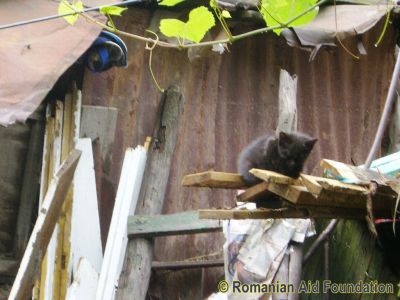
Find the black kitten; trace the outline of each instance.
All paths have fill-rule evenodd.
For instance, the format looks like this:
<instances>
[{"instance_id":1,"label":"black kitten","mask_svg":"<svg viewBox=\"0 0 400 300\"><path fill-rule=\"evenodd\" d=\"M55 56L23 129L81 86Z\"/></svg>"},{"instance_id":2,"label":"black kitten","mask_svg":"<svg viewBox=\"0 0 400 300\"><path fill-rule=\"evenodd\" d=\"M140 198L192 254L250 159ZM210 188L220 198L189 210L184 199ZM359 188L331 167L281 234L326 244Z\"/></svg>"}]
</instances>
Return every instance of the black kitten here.
<instances>
[{"instance_id":1,"label":"black kitten","mask_svg":"<svg viewBox=\"0 0 400 300\"><path fill-rule=\"evenodd\" d=\"M257 139L244 149L240 155L238 162L238 171L243 177L247 185L251 186L261 182L262 181L249 173L250 169L255 168L269 170L273 171L295 178L299 177L305 162L317 140L305 134L296 132L290 133L280 132L278 138L272 135L263 136Z\"/></svg>"}]
</instances>

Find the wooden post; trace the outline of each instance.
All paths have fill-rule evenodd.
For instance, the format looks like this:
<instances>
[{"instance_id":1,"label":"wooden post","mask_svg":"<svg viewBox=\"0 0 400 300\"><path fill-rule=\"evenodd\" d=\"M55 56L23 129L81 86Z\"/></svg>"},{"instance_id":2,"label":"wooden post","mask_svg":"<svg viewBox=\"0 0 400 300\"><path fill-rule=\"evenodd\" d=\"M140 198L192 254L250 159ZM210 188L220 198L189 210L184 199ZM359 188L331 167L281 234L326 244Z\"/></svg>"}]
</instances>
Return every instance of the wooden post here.
<instances>
[{"instance_id":1,"label":"wooden post","mask_svg":"<svg viewBox=\"0 0 400 300\"><path fill-rule=\"evenodd\" d=\"M179 88L176 86L172 86L164 93L161 105L159 122L156 125L155 139L153 139L149 151L146 169L137 207L136 214L140 215L161 214L169 176L172 158L178 136L180 119L183 109L183 98ZM153 239L136 238L129 241L122 274L120 278L119 287L117 293L117 299L133 299L138 300L145 299L149 283L153 253Z\"/></svg>"},{"instance_id":2,"label":"wooden post","mask_svg":"<svg viewBox=\"0 0 400 300\"><path fill-rule=\"evenodd\" d=\"M286 70L281 70L280 73L279 99L279 113L278 124L276 129L276 133L279 133L281 131L289 132L297 130L297 108L296 104L297 82L297 78L294 74L293 78Z\"/></svg>"},{"instance_id":3,"label":"wooden post","mask_svg":"<svg viewBox=\"0 0 400 300\"><path fill-rule=\"evenodd\" d=\"M81 152L78 150L74 150L61 166L51 182L45 197L33 230L12 288L9 297L10 300L23 300L27 299L32 291L33 284L47 247L49 243L61 211L62 205L73 177L74 173L80 157Z\"/></svg>"},{"instance_id":4,"label":"wooden post","mask_svg":"<svg viewBox=\"0 0 400 300\"><path fill-rule=\"evenodd\" d=\"M286 70L281 70L280 75L279 98L279 114L278 125L276 131L277 135L281 131L289 132L297 130L297 107L296 103L297 85L297 78L294 74L293 78ZM291 263L282 263L275 278L283 277L281 279L287 278L288 281L279 281L289 283L295 285L295 290L297 289L300 282L302 266L301 259L297 258L302 255L302 250L303 244L293 247L293 251L290 255L290 259ZM290 294L289 296L285 295L291 299L298 299L298 294ZM278 299L284 299L283 297ZM288 275L286 276L287 271Z\"/></svg>"},{"instance_id":5,"label":"wooden post","mask_svg":"<svg viewBox=\"0 0 400 300\"><path fill-rule=\"evenodd\" d=\"M29 238L32 222L32 215L34 210L35 200L38 196L39 192L39 186L42 155L44 133L45 123L43 119L33 120L32 123L29 143L29 147L27 156L19 207L15 237L14 252L17 259L22 257Z\"/></svg>"}]
</instances>

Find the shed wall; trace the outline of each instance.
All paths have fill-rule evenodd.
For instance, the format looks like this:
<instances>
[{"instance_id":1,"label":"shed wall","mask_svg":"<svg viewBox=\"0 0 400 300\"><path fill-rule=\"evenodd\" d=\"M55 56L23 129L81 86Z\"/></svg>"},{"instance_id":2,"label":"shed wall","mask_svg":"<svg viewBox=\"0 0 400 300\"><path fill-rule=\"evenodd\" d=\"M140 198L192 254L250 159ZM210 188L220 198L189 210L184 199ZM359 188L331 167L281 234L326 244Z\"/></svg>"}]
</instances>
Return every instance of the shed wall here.
<instances>
[{"instance_id":1,"label":"shed wall","mask_svg":"<svg viewBox=\"0 0 400 300\"><path fill-rule=\"evenodd\" d=\"M236 42L228 47L230 51L222 55L209 51L206 56L192 63L187 59L187 52L157 48L153 52L153 69L158 82L165 87L171 84L178 84L181 88L185 99L184 112L170 175L167 196L165 200L164 213L171 213L203 208L232 206L234 192L206 189L184 188L180 185L183 175L211 169L234 172L238 155L241 149L253 139L269 130L274 130L277 123L278 103L279 71L283 68L298 76L298 109L299 129L318 138L318 143L307 164L306 172L319 174L319 161L323 158L335 159L343 162L361 164L366 157L377 127L394 63L394 35L391 28L378 48L374 47L382 26L381 22L376 28L362 37L368 55L356 60L339 47L330 51L321 50L314 61L309 62L309 53L287 46L283 38L270 34L250 38ZM97 161L98 193L101 199L102 231L106 232L113 205L125 148L144 143L145 137L152 134L158 106L161 98L152 80L148 66L149 52L145 50L142 42L125 39L129 50L129 67L125 69L115 69L99 74L86 73L83 88L83 104L112 106L118 108L119 112L111 165L100 167ZM150 294L157 299L199 299L215 290L217 278L223 275L223 268L210 268L201 276L201 270L153 274ZM221 233L161 238L156 240L155 259L161 261L181 260L221 252L223 237ZM144 30L150 26L152 11L131 8L119 21L118 28L127 31L144 35ZM350 49L356 49L355 45L345 42Z\"/></svg>"}]
</instances>

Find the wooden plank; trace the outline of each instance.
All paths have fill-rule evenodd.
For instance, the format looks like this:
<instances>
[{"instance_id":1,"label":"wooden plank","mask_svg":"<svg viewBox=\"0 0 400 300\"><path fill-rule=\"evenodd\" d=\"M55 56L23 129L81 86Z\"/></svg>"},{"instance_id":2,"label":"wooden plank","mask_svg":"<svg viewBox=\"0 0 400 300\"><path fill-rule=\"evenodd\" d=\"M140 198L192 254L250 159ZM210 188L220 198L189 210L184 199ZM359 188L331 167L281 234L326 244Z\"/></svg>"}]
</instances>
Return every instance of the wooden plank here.
<instances>
[{"instance_id":1,"label":"wooden plank","mask_svg":"<svg viewBox=\"0 0 400 300\"><path fill-rule=\"evenodd\" d=\"M88 260L97 273L100 273L103 258L102 251L100 227L98 208L98 202L96 188L94 166L92 147L92 141L88 138L77 139L76 145L76 149L80 150L82 154L79 163L76 168L73 181L73 196L71 218L70 232L65 232L64 235L69 237L70 241L70 266L72 267L71 274L77 274L79 261L83 257Z\"/></svg>"},{"instance_id":2,"label":"wooden plank","mask_svg":"<svg viewBox=\"0 0 400 300\"><path fill-rule=\"evenodd\" d=\"M24 255L9 297L9 299L26 299L32 291L33 284L43 258L44 254L52 235L61 210L62 205L64 200L80 157L80 151L74 150L59 168L52 180L50 184L41 208L26 250Z\"/></svg>"},{"instance_id":3,"label":"wooden plank","mask_svg":"<svg viewBox=\"0 0 400 300\"><path fill-rule=\"evenodd\" d=\"M154 237L174 235L178 235L200 233L209 232L222 231L222 225L219 221L200 220L197 211L190 211L186 212L166 215L144 216L130 216L128 222L128 234L129 238L144 237Z\"/></svg>"},{"instance_id":4,"label":"wooden plank","mask_svg":"<svg viewBox=\"0 0 400 300\"><path fill-rule=\"evenodd\" d=\"M162 209L168 181L172 160L172 158L178 136L180 121L183 109L183 97L178 86L171 86L164 93L160 108L160 117L156 124L156 131L154 135L157 138L152 141L148 157L147 165L144 176L144 181L140 193L136 214L142 215L155 214L160 214ZM124 271L120 281L117 293L117 299L145 299L149 283L153 250L153 241L148 239L138 238L129 241L128 248L124 265Z\"/></svg>"},{"instance_id":5,"label":"wooden plank","mask_svg":"<svg viewBox=\"0 0 400 300\"><path fill-rule=\"evenodd\" d=\"M299 208L287 207L289 208L273 209L241 210L223 209L206 209L198 210L200 219L215 219L219 220L230 219L264 219L271 218L275 219L290 218L315 218L330 219L334 218L355 219L364 219L367 211L358 209L344 208L316 207Z\"/></svg>"},{"instance_id":6,"label":"wooden plank","mask_svg":"<svg viewBox=\"0 0 400 300\"><path fill-rule=\"evenodd\" d=\"M40 276L41 276L40 297L41 300L50 299L57 296L58 291L57 284L59 281L59 276L55 276L55 272L58 268L57 261L58 254L57 251L59 227L57 223L50 241L47 247L45 256L43 260L42 268ZM53 147L52 152L50 155L50 172L48 175L48 182L50 182L61 164L62 160L61 153L62 155L62 138L64 123L63 121L64 117L64 103L60 100L54 101L54 109L53 136L52 134L53 142ZM38 208L42 208L41 204Z\"/></svg>"},{"instance_id":7,"label":"wooden plank","mask_svg":"<svg viewBox=\"0 0 400 300\"><path fill-rule=\"evenodd\" d=\"M280 131L288 132L297 131L297 105L296 101L297 91L297 79L296 75L292 76L286 71L281 69L280 73L279 92L279 110L278 125L276 131L277 137ZM288 255L285 254L281 263L276 273L274 281L286 284L292 283L289 279L289 271ZM287 294L273 294L271 299L287 299ZM300 183L296 183L297 185L301 185ZM299 270L301 270L301 266L299 266ZM279 181L274 183L280 183ZM291 255L295 255L292 252Z\"/></svg>"},{"instance_id":8,"label":"wooden plank","mask_svg":"<svg viewBox=\"0 0 400 300\"><path fill-rule=\"evenodd\" d=\"M75 256L71 251L71 229L72 209L74 194L74 184L71 185L63 205L61 217L59 219L59 224L60 228L58 238L58 254L56 263L60 268L60 272L54 274L54 276L59 276L59 287L55 288L55 290L59 291L59 299L65 299L68 287L73 279L73 275L71 267L71 258ZM76 82L72 82L70 89L70 93L65 96L64 105L64 117L62 158L64 159L69 152L75 148L75 143L79 137L80 119L82 96L81 92L77 87ZM57 284L56 279L53 284ZM79 168L79 163L77 168Z\"/></svg>"},{"instance_id":9,"label":"wooden plank","mask_svg":"<svg viewBox=\"0 0 400 300\"><path fill-rule=\"evenodd\" d=\"M299 186L291 185L284 184L270 183L268 189L272 192L294 204L305 205L318 205L319 201L303 186Z\"/></svg>"},{"instance_id":10,"label":"wooden plank","mask_svg":"<svg viewBox=\"0 0 400 300\"><path fill-rule=\"evenodd\" d=\"M67 287L63 280L63 274L67 273L69 265L70 252L64 251L67 247L69 251L70 238L69 233L66 239L64 234L66 226L66 219L70 217L72 201L72 188L73 184L71 184L64 201L61 214L57 224L58 229L57 233L56 256L54 261L49 261L50 264L54 264L54 273L51 279L53 286L53 298L58 299L64 299ZM64 107L62 124L61 145L61 161L65 160L68 155L73 148L74 142L72 134L72 128L71 128L73 121L72 106L73 98L71 94L66 94L64 100Z\"/></svg>"},{"instance_id":11,"label":"wooden plank","mask_svg":"<svg viewBox=\"0 0 400 300\"><path fill-rule=\"evenodd\" d=\"M204 268L219 267L223 267L224 265L224 260L222 259L216 259L214 260L192 261L183 261L167 262L163 262L153 261L152 264L152 269L155 270L178 270L185 269Z\"/></svg>"},{"instance_id":12,"label":"wooden plank","mask_svg":"<svg viewBox=\"0 0 400 300\"><path fill-rule=\"evenodd\" d=\"M255 202L259 199L262 198L269 193L269 192L268 188L269 184L268 182L262 182L260 183L247 189L242 193L236 196L236 201L239 202Z\"/></svg>"},{"instance_id":13,"label":"wooden plank","mask_svg":"<svg viewBox=\"0 0 400 300\"><path fill-rule=\"evenodd\" d=\"M233 173L229 173L213 171L207 171L203 172L194 174L190 174L183 177L182 184L183 186L192 187L207 187L212 188L235 189L242 189L247 187L243 180L240 174Z\"/></svg>"},{"instance_id":14,"label":"wooden plank","mask_svg":"<svg viewBox=\"0 0 400 300\"><path fill-rule=\"evenodd\" d=\"M281 131L289 132L297 130L297 105L296 101L297 91L297 79L296 75L292 76L285 70L280 69L279 88L279 92L278 96L279 102L279 111L278 124L276 130L277 135Z\"/></svg>"},{"instance_id":15,"label":"wooden plank","mask_svg":"<svg viewBox=\"0 0 400 300\"><path fill-rule=\"evenodd\" d=\"M303 185L307 188L308 191L316 197L319 196L323 189L323 188L315 178L314 176L310 176L305 174L301 174L300 176L302 180Z\"/></svg>"},{"instance_id":16,"label":"wooden plank","mask_svg":"<svg viewBox=\"0 0 400 300\"><path fill-rule=\"evenodd\" d=\"M353 184L344 183L334 179L319 177L304 174L300 174L304 184L306 185L304 181L306 181L317 186L320 186L320 190L325 189L332 191L355 195L366 194L370 191L369 190L363 186L361 186ZM319 194L313 191L310 191L310 192Z\"/></svg>"},{"instance_id":17,"label":"wooden plank","mask_svg":"<svg viewBox=\"0 0 400 300\"><path fill-rule=\"evenodd\" d=\"M65 299L68 286L73 279L70 276L71 270L70 266L71 252L71 243L70 239L72 202L73 198L73 184L71 184L62 208L62 212L58 222L59 227L57 249L57 255L55 263L57 268L54 274L54 289L58 294L58 299ZM75 141L78 137L74 135L74 127L79 120L75 119L74 109L81 109L76 106L77 101L76 92L65 94L64 105L64 113L62 143L62 159L65 159L65 157L75 146Z\"/></svg>"},{"instance_id":18,"label":"wooden plank","mask_svg":"<svg viewBox=\"0 0 400 300\"><path fill-rule=\"evenodd\" d=\"M255 169L251 169L249 172L255 176L268 182L276 183L281 184L298 185L302 185L301 180L295 179L276 172L267 170Z\"/></svg>"},{"instance_id":19,"label":"wooden plank","mask_svg":"<svg viewBox=\"0 0 400 300\"><path fill-rule=\"evenodd\" d=\"M356 167L339 162L327 159L323 159L321 162L321 166L325 169L329 171L332 175L340 178L347 179L351 183L363 184L368 185L371 181L375 181L379 185L386 185L385 181L389 180L393 180L393 178L383 174L376 172L372 170L367 170Z\"/></svg>"},{"instance_id":20,"label":"wooden plank","mask_svg":"<svg viewBox=\"0 0 400 300\"><path fill-rule=\"evenodd\" d=\"M95 299L96 295L96 289L98 282L98 274L94 267L91 264L89 260L82 256L79 261L77 270L74 274L74 280L72 284L68 288L65 299L67 300L90 299Z\"/></svg>"},{"instance_id":21,"label":"wooden plank","mask_svg":"<svg viewBox=\"0 0 400 300\"><path fill-rule=\"evenodd\" d=\"M127 232L127 228L128 216L133 214L136 209L139 194L144 172L147 155L144 147L139 146L134 149L129 147L125 152L121 174L114 206L105 249L103 262L101 269L96 295L96 300L101 300L114 299L116 287L121 273L128 241Z\"/></svg>"},{"instance_id":22,"label":"wooden plank","mask_svg":"<svg viewBox=\"0 0 400 300\"><path fill-rule=\"evenodd\" d=\"M118 109L111 107L106 107L86 105L82 105L82 112L80 130L80 137L88 137L92 139L92 141L96 140L99 143L102 160L106 165L110 165L111 161L112 148L114 140L118 113Z\"/></svg>"},{"instance_id":23,"label":"wooden plank","mask_svg":"<svg viewBox=\"0 0 400 300\"><path fill-rule=\"evenodd\" d=\"M39 182L42 158L45 122L41 119L32 122L29 144L24 173L17 220L16 225L14 245L14 257L21 258L25 250L29 237L32 224L32 217L34 210L35 200L39 192L40 187Z\"/></svg>"},{"instance_id":24,"label":"wooden plank","mask_svg":"<svg viewBox=\"0 0 400 300\"><path fill-rule=\"evenodd\" d=\"M369 191L364 187L359 186L351 184L342 183L336 180L318 177L311 176L303 174L301 176L304 184L310 192L314 194L317 199L318 205L322 206L339 207L344 207L364 209L366 207L366 203L367 195Z\"/></svg>"}]
</instances>

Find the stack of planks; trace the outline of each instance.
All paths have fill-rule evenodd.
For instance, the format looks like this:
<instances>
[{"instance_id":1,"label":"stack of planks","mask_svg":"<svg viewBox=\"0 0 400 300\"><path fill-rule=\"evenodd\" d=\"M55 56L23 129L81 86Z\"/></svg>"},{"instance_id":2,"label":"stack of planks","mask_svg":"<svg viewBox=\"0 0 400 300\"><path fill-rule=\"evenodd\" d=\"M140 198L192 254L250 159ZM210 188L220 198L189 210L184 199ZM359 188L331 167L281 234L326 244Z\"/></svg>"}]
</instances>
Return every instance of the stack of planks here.
<instances>
[{"instance_id":1,"label":"stack of planks","mask_svg":"<svg viewBox=\"0 0 400 300\"><path fill-rule=\"evenodd\" d=\"M321 165L325 168L325 173L334 178L318 177L302 174L297 180L275 172L264 170L254 169L250 171L253 175L263 180L263 182L247 189L239 174L210 171L187 175L183 178L182 185L188 187L201 187L235 189L246 189L243 193L237 196L237 202L253 202L264 197L266 193L271 192L281 197L285 202L285 207L277 209L258 209L254 210L236 209L207 209L199 210L199 218L212 219L253 219L276 218L330 218L362 219L366 217L368 212L367 205L368 199L372 199L373 214L377 218L389 218L393 216L397 195L392 186L400 183L397 179L369 170L365 170L327 159L323 159ZM374 184L377 188L371 193L371 184ZM346 183L332 178L346 179Z\"/></svg>"}]
</instances>

